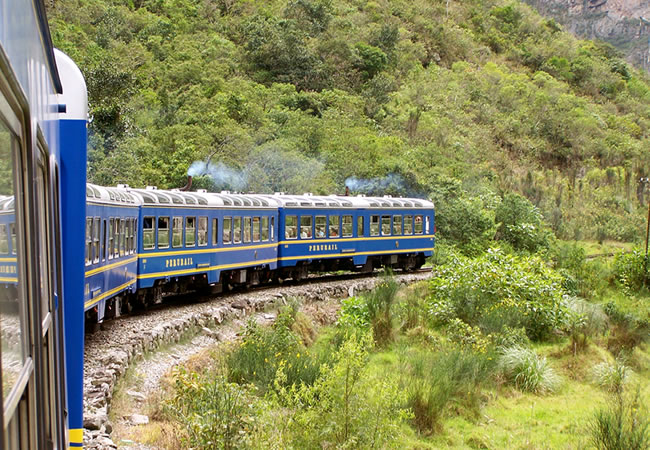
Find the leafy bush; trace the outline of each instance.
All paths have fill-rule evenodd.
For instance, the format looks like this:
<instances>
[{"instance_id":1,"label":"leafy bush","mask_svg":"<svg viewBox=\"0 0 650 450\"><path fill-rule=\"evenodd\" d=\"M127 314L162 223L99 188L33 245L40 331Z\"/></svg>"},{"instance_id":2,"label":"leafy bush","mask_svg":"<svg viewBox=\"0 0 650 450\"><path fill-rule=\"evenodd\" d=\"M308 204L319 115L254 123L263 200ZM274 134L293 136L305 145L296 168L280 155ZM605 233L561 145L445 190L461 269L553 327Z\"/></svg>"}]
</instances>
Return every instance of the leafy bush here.
<instances>
[{"instance_id":1,"label":"leafy bush","mask_svg":"<svg viewBox=\"0 0 650 450\"><path fill-rule=\"evenodd\" d=\"M545 394L554 392L559 386L560 380L548 363L544 357L540 357L532 350L517 346L502 350L502 354L499 360L499 364L502 371L506 378L516 386L519 390L540 394Z\"/></svg>"},{"instance_id":2,"label":"leafy bush","mask_svg":"<svg viewBox=\"0 0 650 450\"><path fill-rule=\"evenodd\" d=\"M622 360L618 359L613 364L606 362L602 362L596 365L592 370L592 375L595 383L600 387L610 392L619 394L623 392L624 387L629 380L629 377L631 370Z\"/></svg>"},{"instance_id":3,"label":"leafy bush","mask_svg":"<svg viewBox=\"0 0 650 450\"><path fill-rule=\"evenodd\" d=\"M435 321L444 321L456 317L473 326L479 326L484 334L500 333L506 325L511 328L524 327L529 338L533 340L540 340L548 337L553 332L563 327L567 312L564 303L564 292L561 286L562 280L558 274L547 267L541 259L534 257L524 257L508 255L497 249L491 249L484 255L475 259L457 258L453 263L436 269L435 274L430 283L431 291L428 301L430 305L430 318Z\"/></svg>"},{"instance_id":4,"label":"leafy bush","mask_svg":"<svg viewBox=\"0 0 650 450\"><path fill-rule=\"evenodd\" d=\"M495 221L498 225L496 238L509 243L517 250L522 250L530 252L535 252L541 249L545 249L549 247L552 235L544 225L541 213L534 205L524 197L514 193L510 193L505 196L500 204L496 207L495 214Z\"/></svg>"},{"instance_id":5,"label":"leafy bush","mask_svg":"<svg viewBox=\"0 0 650 450\"><path fill-rule=\"evenodd\" d=\"M278 402L291 410L291 418L286 422L290 430L286 443L295 448L319 448L333 446L340 448L383 448L393 441L397 435L401 424L409 417L408 411L401 406L405 400L404 395L393 378L373 376L367 366L368 352L373 342L370 333L350 336L341 346L332 359L332 363L324 365L318 380L311 386L304 385L283 388L288 385L283 365L278 368L276 388Z\"/></svg>"},{"instance_id":6,"label":"leafy bush","mask_svg":"<svg viewBox=\"0 0 650 450\"><path fill-rule=\"evenodd\" d=\"M647 449L650 444L650 422L647 412L647 406L643 403L638 390L633 396L627 396L620 394L614 395L614 401L607 407L597 411L589 426L591 437L591 441L596 448L600 450L638 450Z\"/></svg>"},{"instance_id":7,"label":"leafy bush","mask_svg":"<svg viewBox=\"0 0 650 450\"><path fill-rule=\"evenodd\" d=\"M632 253L621 253L616 256L614 260L614 274L617 281L628 291L637 291L646 285L647 269L647 262L644 255L639 249L635 249Z\"/></svg>"},{"instance_id":8,"label":"leafy bush","mask_svg":"<svg viewBox=\"0 0 650 450\"><path fill-rule=\"evenodd\" d=\"M221 449L231 449L243 447L248 441L253 423L253 410L248 389L227 381L223 376L212 374L201 376L195 373L189 373L181 368L174 373L174 396L165 404L165 410L175 419L181 423L187 434L183 439L188 448Z\"/></svg>"},{"instance_id":9,"label":"leafy bush","mask_svg":"<svg viewBox=\"0 0 650 450\"><path fill-rule=\"evenodd\" d=\"M604 310L614 325L611 330L608 338L607 347L613 354L617 355L623 351L629 351L633 349L642 342L647 341L650 334L650 322L646 319L640 319L629 313L622 312L613 302L609 302L604 306Z\"/></svg>"},{"instance_id":10,"label":"leafy bush","mask_svg":"<svg viewBox=\"0 0 650 450\"><path fill-rule=\"evenodd\" d=\"M408 395L408 405L414 413L413 423L420 432L428 433L436 430L440 425L440 420L450 402L454 400L460 405L475 413L479 407L482 386L488 381L494 367L494 360L486 354L474 352L470 350L447 350L440 353L416 352L407 361L409 374L406 383L406 388Z\"/></svg>"},{"instance_id":11,"label":"leafy bush","mask_svg":"<svg viewBox=\"0 0 650 450\"><path fill-rule=\"evenodd\" d=\"M583 350L587 347L589 338L606 331L608 327L608 320L607 316L599 305L590 303L576 297L568 299L567 304L569 312L567 318L567 330L571 339L571 342L574 353L578 351Z\"/></svg>"}]
</instances>

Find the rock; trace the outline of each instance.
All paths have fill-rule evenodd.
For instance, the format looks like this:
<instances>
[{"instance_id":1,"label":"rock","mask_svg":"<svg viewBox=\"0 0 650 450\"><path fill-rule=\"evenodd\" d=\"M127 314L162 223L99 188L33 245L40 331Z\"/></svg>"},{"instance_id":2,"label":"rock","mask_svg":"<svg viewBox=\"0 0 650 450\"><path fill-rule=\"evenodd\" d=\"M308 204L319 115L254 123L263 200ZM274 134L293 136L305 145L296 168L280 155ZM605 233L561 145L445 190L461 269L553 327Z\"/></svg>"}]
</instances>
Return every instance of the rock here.
<instances>
[{"instance_id":1,"label":"rock","mask_svg":"<svg viewBox=\"0 0 650 450\"><path fill-rule=\"evenodd\" d=\"M350 286L348 289L348 295L349 297L353 297L354 295L354 286Z\"/></svg>"},{"instance_id":2,"label":"rock","mask_svg":"<svg viewBox=\"0 0 650 450\"><path fill-rule=\"evenodd\" d=\"M149 423L149 419L148 416L139 414L134 414L128 417L128 419L132 425L145 425Z\"/></svg>"},{"instance_id":3,"label":"rock","mask_svg":"<svg viewBox=\"0 0 650 450\"><path fill-rule=\"evenodd\" d=\"M83 422L83 427L89 430L100 430L103 425L109 420L107 414L100 412L96 414L85 414Z\"/></svg>"},{"instance_id":4,"label":"rock","mask_svg":"<svg viewBox=\"0 0 650 450\"><path fill-rule=\"evenodd\" d=\"M127 392L127 396L128 395L135 400L138 401L142 402L146 400L146 396L145 395L141 393L136 391L128 390Z\"/></svg>"},{"instance_id":5,"label":"rock","mask_svg":"<svg viewBox=\"0 0 650 450\"><path fill-rule=\"evenodd\" d=\"M247 308L249 306L248 301L241 299L239 300L237 300L231 303L231 307L235 309L238 309L243 310Z\"/></svg>"},{"instance_id":6,"label":"rock","mask_svg":"<svg viewBox=\"0 0 650 450\"><path fill-rule=\"evenodd\" d=\"M211 337L214 335L214 332L208 328L207 327L203 327L202 329L202 333L206 336Z\"/></svg>"}]
</instances>

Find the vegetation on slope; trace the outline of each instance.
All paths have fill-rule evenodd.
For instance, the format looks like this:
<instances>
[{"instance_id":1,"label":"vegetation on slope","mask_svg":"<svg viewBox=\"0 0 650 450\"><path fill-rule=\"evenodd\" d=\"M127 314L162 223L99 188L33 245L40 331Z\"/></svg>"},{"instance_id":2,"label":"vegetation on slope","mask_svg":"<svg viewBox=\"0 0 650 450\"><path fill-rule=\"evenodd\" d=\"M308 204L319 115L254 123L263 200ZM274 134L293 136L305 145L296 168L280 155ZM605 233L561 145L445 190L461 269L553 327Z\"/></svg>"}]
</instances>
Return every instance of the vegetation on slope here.
<instances>
[{"instance_id":1,"label":"vegetation on slope","mask_svg":"<svg viewBox=\"0 0 650 450\"><path fill-rule=\"evenodd\" d=\"M54 43L78 62L88 81L91 108L89 180L102 184L181 186L193 161L205 163L195 173L198 187L265 192L342 192L345 181L358 192L432 196L440 205L441 217L453 210L481 208L489 219L503 194L516 191L531 201L558 237L635 240L642 217L638 206L645 192L637 179L648 174L650 111L650 85L646 77L629 67L609 45L577 40L523 4L500 0L463 1L253 0L55 0L49 12Z\"/></svg>"}]
</instances>

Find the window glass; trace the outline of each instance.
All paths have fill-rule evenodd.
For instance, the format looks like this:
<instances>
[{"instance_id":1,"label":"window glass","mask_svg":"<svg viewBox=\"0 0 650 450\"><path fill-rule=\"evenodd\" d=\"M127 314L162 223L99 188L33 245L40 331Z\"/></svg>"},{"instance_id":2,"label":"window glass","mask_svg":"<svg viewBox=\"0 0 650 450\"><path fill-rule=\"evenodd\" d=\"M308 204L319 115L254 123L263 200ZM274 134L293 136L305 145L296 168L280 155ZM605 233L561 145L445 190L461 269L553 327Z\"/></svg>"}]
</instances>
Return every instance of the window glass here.
<instances>
[{"instance_id":1,"label":"window glass","mask_svg":"<svg viewBox=\"0 0 650 450\"><path fill-rule=\"evenodd\" d=\"M380 220L378 215L372 215L371 217L370 230L370 235L373 236L378 236L379 234L379 220Z\"/></svg>"},{"instance_id":2,"label":"window glass","mask_svg":"<svg viewBox=\"0 0 650 450\"><path fill-rule=\"evenodd\" d=\"M291 216L286 216L285 229L285 239L297 239L297 216L293 215Z\"/></svg>"},{"instance_id":3,"label":"window glass","mask_svg":"<svg viewBox=\"0 0 650 450\"><path fill-rule=\"evenodd\" d=\"M261 225L262 229L261 228L262 237L262 241L268 241L269 239L269 218L267 217L262 217Z\"/></svg>"},{"instance_id":4,"label":"window glass","mask_svg":"<svg viewBox=\"0 0 650 450\"><path fill-rule=\"evenodd\" d=\"M120 222L120 218L115 218L113 223L114 229L114 258L115 258L119 257L120 235L119 227Z\"/></svg>"},{"instance_id":5,"label":"window glass","mask_svg":"<svg viewBox=\"0 0 650 450\"><path fill-rule=\"evenodd\" d=\"M147 250L155 248L155 241L154 237L155 233L154 224L154 217L147 216L143 218L143 249Z\"/></svg>"},{"instance_id":6,"label":"window glass","mask_svg":"<svg viewBox=\"0 0 650 450\"><path fill-rule=\"evenodd\" d=\"M198 246L206 246L208 242L208 217L198 217Z\"/></svg>"},{"instance_id":7,"label":"window glass","mask_svg":"<svg viewBox=\"0 0 650 450\"><path fill-rule=\"evenodd\" d=\"M164 249L169 248L170 242L170 232L169 228L170 222L170 217L158 217L157 221L158 225L158 249Z\"/></svg>"},{"instance_id":8,"label":"window glass","mask_svg":"<svg viewBox=\"0 0 650 450\"><path fill-rule=\"evenodd\" d=\"M183 242L183 217L173 217L172 224L172 247L177 248L181 247Z\"/></svg>"},{"instance_id":9,"label":"window glass","mask_svg":"<svg viewBox=\"0 0 650 450\"><path fill-rule=\"evenodd\" d=\"M223 221L223 243L225 244L229 244L231 243L232 235L232 218L230 217L225 217Z\"/></svg>"},{"instance_id":10,"label":"window glass","mask_svg":"<svg viewBox=\"0 0 650 450\"><path fill-rule=\"evenodd\" d=\"M336 238L340 236L339 223L339 216L329 216L329 237L332 238Z\"/></svg>"},{"instance_id":11,"label":"window glass","mask_svg":"<svg viewBox=\"0 0 650 450\"><path fill-rule=\"evenodd\" d=\"M132 219L127 217L126 221L125 234L125 254L130 254L131 242L131 225Z\"/></svg>"},{"instance_id":12,"label":"window glass","mask_svg":"<svg viewBox=\"0 0 650 450\"><path fill-rule=\"evenodd\" d=\"M353 216L349 215L345 215L342 219L342 229L343 237L351 237L353 234Z\"/></svg>"},{"instance_id":13,"label":"window glass","mask_svg":"<svg viewBox=\"0 0 650 450\"><path fill-rule=\"evenodd\" d=\"M112 259L114 255L114 239L115 241L114 232L114 219L110 217L109 228L109 242L108 255L108 259Z\"/></svg>"},{"instance_id":14,"label":"window glass","mask_svg":"<svg viewBox=\"0 0 650 450\"><path fill-rule=\"evenodd\" d=\"M212 223L212 245L217 247L218 243L218 220L217 218L213 218Z\"/></svg>"},{"instance_id":15,"label":"window glass","mask_svg":"<svg viewBox=\"0 0 650 450\"><path fill-rule=\"evenodd\" d=\"M324 238L326 237L327 227L327 221L326 216L316 216L315 219L316 238Z\"/></svg>"},{"instance_id":16,"label":"window glass","mask_svg":"<svg viewBox=\"0 0 650 450\"><path fill-rule=\"evenodd\" d=\"M120 256L123 256L125 253L125 219L120 219Z\"/></svg>"},{"instance_id":17,"label":"window glass","mask_svg":"<svg viewBox=\"0 0 650 450\"><path fill-rule=\"evenodd\" d=\"M103 219L102 224L103 224L102 229L102 250L101 248L102 261L106 261L107 240L107 221Z\"/></svg>"},{"instance_id":18,"label":"window glass","mask_svg":"<svg viewBox=\"0 0 650 450\"><path fill-rule=\"evenodd\" d=\"M414 218L414 222L415 234L422 234L423 232L423 216L421 215L416 215Z\"/></svg>"},{"instance_id":19,"label":"window glass","mask_svg":"<svg viewBox=\"0 0 650 450\"><path fill-rule=\"evenodd\" d=\"M93 243L94 247L93 252L93 262L95 263L99 262L100 255L99 250L100 252L100 220L98 217L93 219Z\"/></svg>"},{"instance_id":20,"label":"window glass","mask_svg":"<svg viewBox=\"0 0 650 450\"><path fill-rule=\"evenodd\" d=\"M92 242L92 218L86 218L86 237L85 241L86 243L85 256L85 260L86 266L90 264L92 260L91 250Z\"/></svg>"},{"instance_id":21,"label":"window glass","mask_svg":"<svg viewBox=\"0 0 650 450\"><path fill-rule=\"evenodd\" d=\"M411 235L413 234L412 223L412 217L411 215L407 215L405 216L404 217L404 234L407 235Z\"/></svg>"},{"instance_id":22,"label":"window glass","mask_svg":"<svg viewBox=\"0 0 650 450\"><path fill-rule=\"evenodd\" d=\"M362 216L358 216L357 219L357 236L360 237L364 235L364 219Z\"/></svg>"},{"instance_id":23,"label":"window glass","mask_svg":"<svg viewBox=\"0 0 650 450\"><path fill-rule=\"evenodd\" d=\"M259 242L260 240L260 217L254 217L253 220L253 241L255 242Z\"/></svg>"},{"instance_id":24,"label":"window glass","mask_svg":"<svg viewBox=\"0 0 650 450\"><path fill-rule=\"evenodd\" d=\"M17 256L5 258L0 263L1 272L0 277L0 339L1 351L0 370L2 385L2 395L6 400L17 382L25 360L24 343L28 328L24 321L24 313L23 309L27 303L23 297L21 265L24 257L24 247L16 242L20 237L16 232L23 228L20 219L15 216L15 209L9 205L14 203L14 180L20 176L20 170L16 170L15 163L20 144L17 136L8 128L0 116L0 202L6 202L0 213L0 219L4 224L8 224L8 229L3 226L2 249L4 253L10 253ZM20 202L23 198L17 197L15 201Z\"/></svg>"},{"instance_id":25,"label":"window glass","mask_svg":"<svg viewBox=\"0 0 650 450\"><path fill-rule=\"evenodd\" d=\"M391 233L391 217L387 215L383 215L381 221L382 221L381 226L381 234L384 235L390 235Z\"/></svg>"},{"instance_id":26,"label":"window glass","mask_svg":"<svg viewBox=\"0 0 650 450\"><path fill-rule=\"evenodd\" d=\"M312 239L312 216L300 216L300 233L301 239Z\"/></svg>"},{"instance_id":27,"label":"window glass","mask_svg":"<svg viewBox=\"0 0 650 450\"><path fill-rule=\"evenodd\" d=\"M196 243L196 217L186 217L185 243L186 247L194 247Z\"/></svg>"},{"instance_id":28,"label":"window glass","mask_svg":"<svg viewBox=\"0 0 650 450\"><path fill-rule=\"evenodd\" d=\"M244 234L244 242L247 243L251 241L251 218L249 217L245 217L244 220L244 230L243 228Z\"/></svg>"},{"instance_id":29,"label":"window glass","mask_svg":"<svg viewBox=\"0 0 650 450\"><path fill-rule=\"evenodd\" d=\"M234 243L241 243L241 234L242 222L241 217L235 217L233 223L233 231Z\"/></svg>"},{"instance_id":30,"label":"window glass","mask_svg":"<svg viewBox=\"0 0 650 450\"><path fill-rule=\"evenodd\" d=\"M0 224L0 254L8 254L9 252L9 244L7 230L7 226L4 224Z\"/></svg>"},{"instance_id":31,"label":"window glass","mask_svg":"<svg viewBox=\"0 0 650 450\"><path fill-rule=\"evenodd\" d=\"M425 234L430 234L430 216L425 216Z\"/></svg>"},{"instance_id":32,"label":"window glass","mask_svg":"<svg viewBox=\"0 0 650 450\"><path fill-rule=\"evenodd\" d=\"M402 233L402 216L400 215L397 215L393 216L393 234L396 235L401 235Z\"/></svg>"},{"instance_id":33,"label":"window glass","mask_svg":"<svg viewBox=\"0 0 650 450\"><path fill-rule=\"evenodd\" d=\"M275 217L271 217L270 234L271 239L273 242L274 238L274 233Z\"/></svg>"}]
</instances>

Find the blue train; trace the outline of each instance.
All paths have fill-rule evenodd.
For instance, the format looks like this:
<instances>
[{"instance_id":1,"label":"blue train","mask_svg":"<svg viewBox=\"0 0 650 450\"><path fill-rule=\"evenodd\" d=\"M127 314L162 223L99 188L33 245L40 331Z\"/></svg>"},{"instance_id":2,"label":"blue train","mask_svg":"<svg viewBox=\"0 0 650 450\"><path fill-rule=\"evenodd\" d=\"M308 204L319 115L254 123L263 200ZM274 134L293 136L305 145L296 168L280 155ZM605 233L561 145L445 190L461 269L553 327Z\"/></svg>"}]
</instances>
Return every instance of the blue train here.
<instances>
[{"instance_id":1,"label":"blue train","mask_svg":"<svg viewBox=\"0 0 650 450\"><path fill-rule=\"evenodd\" d=\"M82 73L67 56L53 48L42 0L0 0L0 135L0 378L2 382L0 417L0 449L75 448L83 447L83 377L84 327L160 301L165 294L195 291L216 293L238 286L256 285L279 279L302 279L311 272L341 270L370 271L382 265L407 270L419 268L432 253L435 238L434 205L426 200L383 197L260 195L131 188L127 186L103 187L86 183L87 93Z\"/></svg>"},{"instance_id":2,"label":"blue train","mask_svg":"<svg viewBox=\"0 0 650 450\"><path fill-rule=\"evenodd\" d=\"M369 271L382 266L408 270L419 268L432 253L434 245L434 205L427 200L381 197L260 195L159 190L155 188L133 189L123 185L113 188L89 185L87 189L85 249L85 290L84 303L87 326L117 316L134 308L158 303L166 293L197 291L218 293L238 285L249 286L280 279L302 279L312 272L343 270Z\"/></svg>"}]
</instances>

